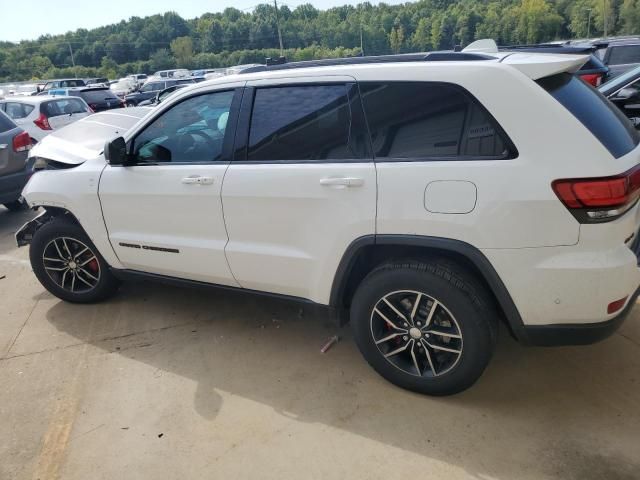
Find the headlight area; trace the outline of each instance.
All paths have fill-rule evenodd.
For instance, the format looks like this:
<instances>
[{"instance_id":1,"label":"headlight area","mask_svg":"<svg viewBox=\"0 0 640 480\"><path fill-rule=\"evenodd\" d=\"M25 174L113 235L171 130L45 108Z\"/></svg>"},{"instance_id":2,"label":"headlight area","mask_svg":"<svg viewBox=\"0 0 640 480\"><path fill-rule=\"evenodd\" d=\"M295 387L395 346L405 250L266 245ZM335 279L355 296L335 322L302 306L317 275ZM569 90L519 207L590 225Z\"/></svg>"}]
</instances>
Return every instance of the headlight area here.
<instances>
[{"instance_id":1,"label":"headlight area","mask_svg":"<svg viewBox=\"0 0 640 480\"><path fill-rule=\"evenodd\" d=\"M35 157L34 168L33 166L34 172L45 170L61 170L73 168L81 164L72 164L53 160L42 157Z\"/></svg>"}]
</instances>

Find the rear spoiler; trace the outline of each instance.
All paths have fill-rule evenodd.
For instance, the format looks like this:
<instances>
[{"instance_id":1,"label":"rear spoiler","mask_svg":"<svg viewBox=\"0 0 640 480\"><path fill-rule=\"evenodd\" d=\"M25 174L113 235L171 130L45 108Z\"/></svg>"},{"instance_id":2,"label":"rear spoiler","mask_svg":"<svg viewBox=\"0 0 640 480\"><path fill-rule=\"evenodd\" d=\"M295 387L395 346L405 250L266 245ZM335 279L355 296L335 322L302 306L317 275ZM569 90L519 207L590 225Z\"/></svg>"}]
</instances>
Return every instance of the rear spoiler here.
<instances>
[{"instance_id":1,"label":"rear spoiler","mask_svg":"<svg viewBox=\"0 0 640 480\"><path fill-rule=\"evenodd\" d=\"M515 68L532 79L535 80L561 73L576 73L588 60L590 55L581 55L550 53L530 52L519 51L513 52L500 52L496 43L490 39L484 39L473 42L461 51L466 52L483 53L496 56L501 63L507 64Z\"/></svg>"}]
</instances>

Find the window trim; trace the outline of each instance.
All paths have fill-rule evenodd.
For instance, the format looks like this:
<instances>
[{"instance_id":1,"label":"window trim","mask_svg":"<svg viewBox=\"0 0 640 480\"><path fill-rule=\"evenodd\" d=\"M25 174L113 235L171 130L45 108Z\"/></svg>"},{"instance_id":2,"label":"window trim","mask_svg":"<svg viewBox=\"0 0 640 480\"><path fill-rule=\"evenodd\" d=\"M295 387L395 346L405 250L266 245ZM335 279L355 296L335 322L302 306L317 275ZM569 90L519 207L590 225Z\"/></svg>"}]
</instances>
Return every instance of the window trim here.
<instances>
[{"instance_id":1,"label":"window trim","mask_svg":"<svg viewBox=\"0 0 640 480\"><path fill-rule=\"evenodd\" d=\"M238 112L243 95L242 87L233 87L214 90L195 92L181 99L160 112L152 118L127 141L127 156L133 159L133 151L136 139L151 125L160 117L187 100L204 95L209 95L228 92L233 92L233 95L230 107L221 154L221 159L200 162L196 161L190 162L136 162L132 160L127 162L123 165L116 165L113 167L130 167L135 166L140 167L155 166L210 165L228 165L231 161L235 136L235 129L238 118ZM233 127L233 131L228 130Z\"/></svg>"},{"instance_id":2,"label":"window trim","mask_svg":"<svg viewBox=\"0 0 640 480\"><path fill-rule=\"evenodd\" d=\"M519 157L519 151L509 136L501 125L484 105L472 94L465 88L458 84L449 82L420 80L373 80L358 82L358 88L364 85L385 83L390 84L398 83L403 84L409 83L445 86L459 91L467 99L469 103L475 105L489 120L496 131L502 138L505 145L509 150L508 154L499 156L493 155L486 156L476 155L421 156L411 157L376 157L373 150L373 155L375 163L400 163L423 162L456 162L497 161L514 160ZM372 142L371 127L368 119L364 100L364 96L360 93L361 102L369 134L370 141Z\"/></svg>"},{"instance_id":3,"label":"window trim","mask_svg":"<svg viewBox=\"0 0 640 480\"><path fill-rule=\"evenodd\" d=\"M348 80L342 79L340 80L300 81L296 82L288 81L281 83L272 83L256 86L251 85L244 87L245 92L241 104L236 132L236 140L234 144L232 162L236 164L248 164L252 165L263 164L328 164L359 163L368 164L374 161L370 135L358 83L355 79ZM313 87L343 85L349 94L350 85L355 86L357 94L353 98L349 98L349 102L356 105L358 112L351 111L352 125L359 121L368 141L368 158L320 159L248 160L248 153L250 128L256 92L259 89L295 87ZM308 80L302 77L301 80Z\"/></svg>"}]
</instances>

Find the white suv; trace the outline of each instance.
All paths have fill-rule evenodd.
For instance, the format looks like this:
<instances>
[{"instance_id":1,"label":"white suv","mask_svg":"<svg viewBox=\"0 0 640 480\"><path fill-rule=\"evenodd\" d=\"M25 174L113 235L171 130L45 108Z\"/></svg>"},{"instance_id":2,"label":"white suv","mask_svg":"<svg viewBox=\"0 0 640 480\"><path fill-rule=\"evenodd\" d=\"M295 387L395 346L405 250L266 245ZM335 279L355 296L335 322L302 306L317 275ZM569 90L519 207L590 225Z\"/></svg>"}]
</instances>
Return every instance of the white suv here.
<instances>
[{"instance_id":1,"label":"white suv","mask_svg":"<svg viewBox=\"0 0 640 480\"><path fill-rule=\"evenodd\" d=\"M332 60L252 68L250 72L201 83L179 91L119 137L106 143L104 152L66 170L60 161L32 178L23 193L31 207L44 207L45 211L16 234L19 245L31 243L30 257L34 272L47 291L70 302L94 302L116 293L120 280L133 277L218 286L279 295L328 307L343 322L350 320L357 344L367 360L382 376L402 387L434 395L452 394L473 385L486 367L494 349L498 324L502 321L520 342L537 345L581 344L603 339L619 326L634 302L640 278L635 249L638 242L640 179L638 135L626 118L599 93L572 75L587 58L544 54L480 52L462 52Z\"/></svg>"}]
</instances>

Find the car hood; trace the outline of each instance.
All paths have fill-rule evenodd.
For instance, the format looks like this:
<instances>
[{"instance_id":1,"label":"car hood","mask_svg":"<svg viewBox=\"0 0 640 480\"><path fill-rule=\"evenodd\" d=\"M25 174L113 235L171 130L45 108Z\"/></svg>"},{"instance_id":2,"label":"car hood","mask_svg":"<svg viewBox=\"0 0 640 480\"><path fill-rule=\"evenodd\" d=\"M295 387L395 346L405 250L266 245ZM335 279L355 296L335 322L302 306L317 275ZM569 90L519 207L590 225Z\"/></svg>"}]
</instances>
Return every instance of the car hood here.
<instances>
[{"instance_id":1,"label":"car hood","mask_svg":"<svg viewBox=\"0 0 640 480\"><path fill-rule=\"evenodd\" d=\"M77 165L82 163L101 154L106 141L122 135L153 109L146 107L134 107L132 108L111 110L90 115L61 129L54 131L33 147L30 152L30 157L36 157L68 164Z\"/></svg>"}]
</instances>

